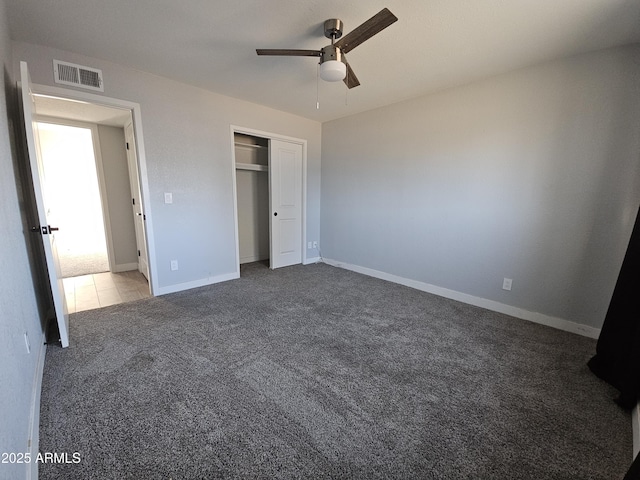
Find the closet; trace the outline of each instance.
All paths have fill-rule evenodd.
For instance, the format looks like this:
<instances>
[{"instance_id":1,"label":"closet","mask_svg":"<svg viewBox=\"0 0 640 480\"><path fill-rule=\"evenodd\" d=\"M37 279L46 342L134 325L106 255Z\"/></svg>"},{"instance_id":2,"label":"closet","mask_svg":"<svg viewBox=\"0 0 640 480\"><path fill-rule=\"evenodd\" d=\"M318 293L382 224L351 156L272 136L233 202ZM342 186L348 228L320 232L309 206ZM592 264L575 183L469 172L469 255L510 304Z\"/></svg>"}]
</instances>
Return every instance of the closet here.
<instances>
[{"instance_id":1,"label":"closet","mask_svg":"<svg viewBox=\"0 0 640 480\"><path fill-rule=\"evenodd\" d=\"M234 133L236 180L239 253L240 264L259 261L269 260L270 244L269 224L270 218L269 195L269 139L238 133Z\"/></svg>"}]
</instances>

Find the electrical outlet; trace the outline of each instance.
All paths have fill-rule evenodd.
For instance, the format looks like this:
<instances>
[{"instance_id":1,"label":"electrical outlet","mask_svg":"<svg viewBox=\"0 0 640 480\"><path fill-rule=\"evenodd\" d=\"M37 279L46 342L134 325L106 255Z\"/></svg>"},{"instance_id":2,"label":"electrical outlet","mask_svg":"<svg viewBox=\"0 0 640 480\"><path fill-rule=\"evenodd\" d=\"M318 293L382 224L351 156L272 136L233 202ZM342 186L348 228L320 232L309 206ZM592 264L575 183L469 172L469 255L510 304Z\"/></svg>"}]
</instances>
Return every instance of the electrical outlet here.
<instances>
[{"instance_id":1,"label":"electrical outlet","mask_svg":"<svg viewBox=\"0 0 640 480\"><path fill-rule=\"evenodd\" d=\"M164 193L164 198L165 204L171 204L173 203L172 194L173 193Z\"/></svg>"},{"instance_id":2,"label":"electrical outlet","mask_svg":"<svg viewBox=\"0 0 640 480\"><path fill-rule=\"evenodd\" d=\"M308 243L308 249L312 249L312 243L310 240Z\"/></svg>"},{"instance_id":3,"label":"electrical outlet","mask_svg":"<svg viewBox=\"0 0 640 480\"><path fill-rule=\"evenodd\" d=\"M504 278L503 281L503 287L501 287L505 290L510 291L512 287L512 279L508 278Z\"/></svg>"},{"instance_id":4,"label":"electrical outlet","mask_svg":"<svg viewBox=\"0 0 640 480\"><path fill-rule=\"evenodd\" d=\"M317 241L313 241L313 248L317 249L318 247L318 243Z\"/></svg>"},{"instance_id":5,"label":"electrical outlet","mask_svg":"<svg viewBox=\"0 0 640 480\"><path fill-rule=\"evenodd\" d=\"M173 271L177 271L178 269L178 261L176 260L172 260L170 263L171 270Z\"/></svg>"}]
</instances>

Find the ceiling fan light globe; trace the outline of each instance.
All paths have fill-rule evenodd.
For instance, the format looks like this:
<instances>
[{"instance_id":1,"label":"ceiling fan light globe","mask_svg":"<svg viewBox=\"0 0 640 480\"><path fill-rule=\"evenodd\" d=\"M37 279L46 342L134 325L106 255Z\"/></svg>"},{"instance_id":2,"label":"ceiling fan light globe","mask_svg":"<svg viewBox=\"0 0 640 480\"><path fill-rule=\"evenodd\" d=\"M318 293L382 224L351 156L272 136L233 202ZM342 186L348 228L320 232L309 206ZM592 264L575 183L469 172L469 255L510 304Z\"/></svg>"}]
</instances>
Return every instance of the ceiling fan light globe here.
<instances>
[{"instance_id":1,"label":"ceiling fan light globe","mask_svg":"<svg viewBox=\"0 0 640 480\"><path fill-rule=\"evenodd\" d=\"M329 60L324 62L320 66L320 76L324 81L334 82L341 81L345 78L346 74L346 66L343 62L336 60Z\"/></svg>"}]
</instances>

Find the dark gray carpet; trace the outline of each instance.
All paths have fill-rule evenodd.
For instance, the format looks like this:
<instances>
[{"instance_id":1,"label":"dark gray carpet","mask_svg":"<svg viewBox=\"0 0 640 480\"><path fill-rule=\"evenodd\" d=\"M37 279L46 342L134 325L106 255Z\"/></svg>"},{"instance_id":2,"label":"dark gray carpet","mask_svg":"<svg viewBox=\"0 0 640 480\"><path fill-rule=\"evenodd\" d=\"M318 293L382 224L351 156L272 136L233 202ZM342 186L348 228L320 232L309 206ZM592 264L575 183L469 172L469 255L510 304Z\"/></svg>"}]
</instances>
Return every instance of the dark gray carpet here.
<instances>
[{"instance_id":1,"label":"dark gray carpet","mask_svg":"<svg viewBox=\"0 0 640 480\"><path fill-rule=\"evenodd\" d=\"M615 390L589 373L586 363L595 350L595 341L322 264L270 270L259 264L243 268L241 280L71 315L71 346L65 350L53 345L47 348L41 406L40 451L80 453L80 464L41 464L41 479L359 478L492 479L621 479L632 460L631 418L614 404Z\"/></svg>"}]
</instances>

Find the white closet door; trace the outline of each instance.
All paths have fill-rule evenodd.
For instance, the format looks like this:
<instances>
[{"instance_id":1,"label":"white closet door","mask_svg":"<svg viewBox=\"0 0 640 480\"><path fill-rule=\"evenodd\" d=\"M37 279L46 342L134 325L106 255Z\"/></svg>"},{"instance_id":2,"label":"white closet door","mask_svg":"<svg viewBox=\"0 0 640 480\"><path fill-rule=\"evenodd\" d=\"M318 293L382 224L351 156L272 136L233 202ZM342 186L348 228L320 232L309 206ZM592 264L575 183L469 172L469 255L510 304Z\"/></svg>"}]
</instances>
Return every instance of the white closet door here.
<instances>
[{"instance_id":1,"label":"white closet door","mask_svg":"<svg viewBox=\"0 0 640 480\"><path fill-rule=\"evenodd\" d=\"M270 140L269 168L270 190L270 223L271 241L270 264L272 269L302 263L302 145L278 140Z\"/></svg>"}]
</instances>

